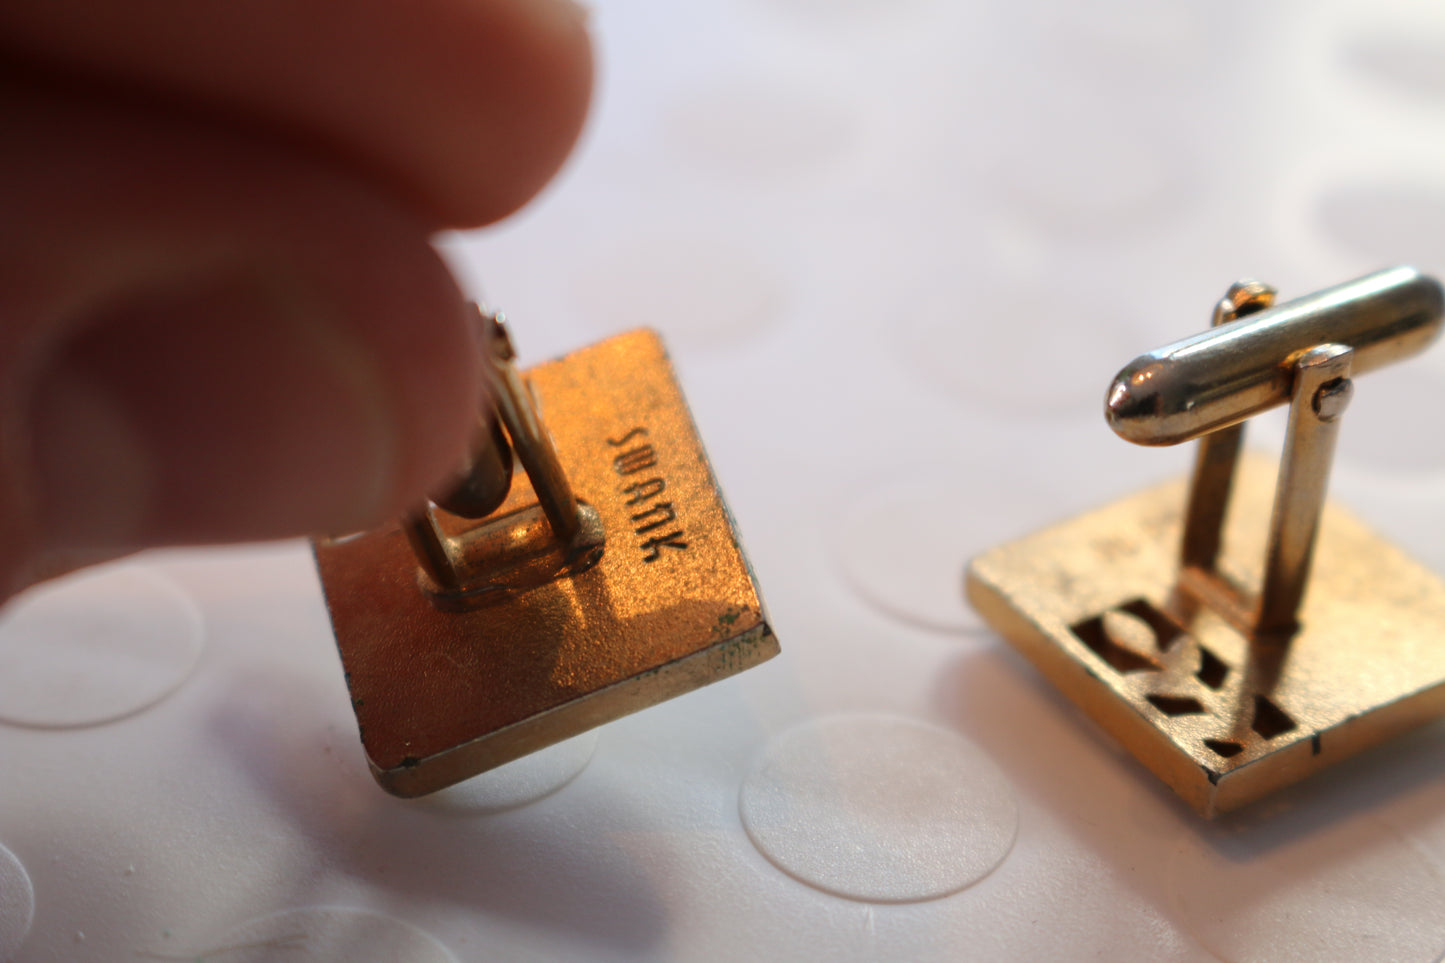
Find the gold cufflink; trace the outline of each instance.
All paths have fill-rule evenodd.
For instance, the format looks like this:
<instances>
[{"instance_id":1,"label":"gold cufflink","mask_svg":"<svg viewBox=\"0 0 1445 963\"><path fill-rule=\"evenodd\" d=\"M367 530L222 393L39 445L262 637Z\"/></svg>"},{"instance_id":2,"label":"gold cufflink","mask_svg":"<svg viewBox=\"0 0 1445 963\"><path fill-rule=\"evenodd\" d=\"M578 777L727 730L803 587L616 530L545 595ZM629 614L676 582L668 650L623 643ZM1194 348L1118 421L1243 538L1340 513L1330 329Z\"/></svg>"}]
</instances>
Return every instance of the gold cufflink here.
<instances>
[{"instance_id":1,"label":"gold cufflink","mask_svg":"<svg viewBox=\"0 0 1445 963\"><path fill-rule=\"evenodd\" d=\"M1435 280L1402 266L1276 306L1272 289L1251 280L1234 285L1216 309L1212 329L1141 356L1122 370L1109 388L1105 416L1118 435L1141 445L1170 445L1201 438L1192 479L1149 490L1053 528L993 549L970 563L966 591L972 606L1064 693L1205 817L1232 810L1445 712L1445 583L1324 498L1341 415L1352 397L1353 376L1421 351L1441 330L1442 291ZM1288 402L1287 440L1273 489L1266 460L1239 456L1245 419Z\"/></svg>"},{"instance_id":2,"label":"gold cufflink","mask_svg":"<svg viewBox=\"0 0 1445 963\"><path fill-rule=\"evenodd\" d=\"M478 311L492 349L494 409L482 415L482 443L455 487L395 524L359 535L315 541L315 556L363 743L373 774L387 792L408 797L433 792L576 734L754 666L779 652L752 574L660 339L651 331L628 332L521 374L502 318Z\"/></svg>"}]
</instances>

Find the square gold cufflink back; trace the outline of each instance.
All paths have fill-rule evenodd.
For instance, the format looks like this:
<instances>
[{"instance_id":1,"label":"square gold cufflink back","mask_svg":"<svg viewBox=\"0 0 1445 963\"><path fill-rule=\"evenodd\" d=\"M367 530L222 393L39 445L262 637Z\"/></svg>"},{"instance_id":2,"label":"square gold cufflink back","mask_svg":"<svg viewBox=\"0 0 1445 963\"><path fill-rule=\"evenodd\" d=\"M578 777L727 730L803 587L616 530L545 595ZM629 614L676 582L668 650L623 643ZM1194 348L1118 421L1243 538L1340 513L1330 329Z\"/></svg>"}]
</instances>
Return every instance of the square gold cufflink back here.
<instances>
[{"instance_id":1,"label":"square gold cufflink back","mask_svg":"<svg viewBox=\"0 0 1445 963\"><path fill-rule=\"evenodd\" d=\"M1235 285L1217 309L1211 330L1142 356L1121 371L1108 392L1107 417L1128 441L1158 445L1202 438L1192 479L1154 489L990 551L970 563L967 596L978 611L1083 710L1205 817L1232 810L1445 712L1445 583L1324 498L1334 441L1357 374L1423 350L1441 331L1442 295L1438 283L1409 268L1394 268L1276 307L1271 289L1252 281ZM1285 449L1276 478L1264 459L1240 456L1244 419L1279 404L1291 405Z\"/></svg>"},{"instance_id":2,"label":"square gold cufflink back","mask_svg":"<svg viewBox=\"0 0 1445 963\"><path fill-rule=\"evenodd\" d=\"M650 330L623 334L521 374L513 367L505 327L495 329L500 436L493 424L470 478L440 504L429 504L391 527L342 539L317 541L315 554L363 742L374 776L387 791L404 797L429 793L607 722L754 666L779 652L759 594L663 346ZM513 477L510 450L525 471Z\"/></svg>"}]
</instances>

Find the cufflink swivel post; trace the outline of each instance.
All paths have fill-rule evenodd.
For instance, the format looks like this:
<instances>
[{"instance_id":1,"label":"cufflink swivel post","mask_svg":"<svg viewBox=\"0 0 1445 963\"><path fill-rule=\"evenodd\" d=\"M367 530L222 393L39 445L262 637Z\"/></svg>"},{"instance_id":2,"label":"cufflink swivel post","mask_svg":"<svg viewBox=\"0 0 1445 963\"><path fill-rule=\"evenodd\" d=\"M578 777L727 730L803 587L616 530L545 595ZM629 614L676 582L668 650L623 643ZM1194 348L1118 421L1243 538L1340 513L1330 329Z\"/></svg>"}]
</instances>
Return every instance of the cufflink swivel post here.
<instances>
[{"instance_id":1,"label":"cufflink swivel post","mask_svg":"<svg viewBox=\"0 0 1445 963\"><path fill-rule=\"evenodd\" d=\"M1272 289L1253 280L1237 283L1216 307L1211 329L1141 356L1121 370L1106 394L1106 419L1119 436L1142 445L1171 445L1198 438L1200 445L1188 484L1162 486L975 558L966 577L968 597L981 614L1091 716L1206 817L1240 806L1445 711L1445 584L1326 500L1327 479L1342 416L1352 397L1354 376L1420 352L1442 328L1442 293L1438 283L1408 267L1384 271L1278 306ZM1269 464L1241 454L1245 420L1286 403L1290 408L1284 450L1271 492Z\"/></svg>"},{"instance_id":2,"label":"cufflink swivel post","mask_svg":"<svg viewBox=\"0 0 1445 963\"><path fill-rule=\"evenodd\" d=\"M1221 603L1232 592L1216 570L1227 506L1248 417L1287 402L1289 417L1266 545L1262 585L1252 613L1234 612L1236 622L1256 639L1285 639L1296 629L1295 615L1304 594L1340 420L1353 392L1352 373L1362 373L1422 351L1439 333L1441 322L1435 283L1407 268L1383 272L1273 308L1275 290L1252 279L1234 284L1216 308L1210 330L1142 356L1124 368L1109 387L1105 416L1117 435L1140 445L1168 445L1201 438L1186 505L1180 568L1196 592Z\"/></svg>"},{"instance_id":3,"label":"cufflink swivel post","mask_svg":"<svg viewBox=\"0 0 1445 963\"><path fill-rule=\"evenodd\" d=\"M488 601L499 593L524 590L559 576L583 572L601 558L606 537L596 508L578 501L534 401L515 364L515 354L503 316L474 307L489 353L494 408L480 417L479 441L461 475L445 493L403 519L402 525L428 583L423 586L437 605L459 609ZM480 520L492 515L505 501L512 484L514 455L530 479L537 503L510 515L448 535L437 518L437 506L461 519Z\"/></svg>"},{"instance_id":4,"label":"cufflink swivel post","mask_svg":"<svg viewBox=\"0 0 1445 963\"><path fill-rule=\"evenodd\" d=\"M430 793L622 716L747 669L777 654L779 648L736 533L660 339L652 331L632 331L520 373L503 319L481 312L491 368L493 400L479 418L479 443L453 486L392 525L358 535L315 541L314 552L361 736L373 775L387 792L406 797Z\"/></svg>"}]
</instances>

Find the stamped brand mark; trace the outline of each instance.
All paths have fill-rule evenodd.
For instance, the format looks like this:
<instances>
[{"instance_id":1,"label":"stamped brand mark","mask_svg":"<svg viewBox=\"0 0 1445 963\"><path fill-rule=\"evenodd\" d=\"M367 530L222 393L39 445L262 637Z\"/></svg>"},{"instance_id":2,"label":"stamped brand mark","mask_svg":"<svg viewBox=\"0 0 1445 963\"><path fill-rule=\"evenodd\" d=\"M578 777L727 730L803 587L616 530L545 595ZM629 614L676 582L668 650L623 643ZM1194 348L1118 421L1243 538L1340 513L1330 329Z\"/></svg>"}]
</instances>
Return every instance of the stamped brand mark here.
<instances>
[{"instance_id":1,"label":"stamped brand mark","mask_svg":"<svg viewBox=\"0 0 1445 963\"><path fill-rule=\"evenodd\" d=\"M626 498L625 505L636 510L629 516L634 525L634 532L643 538L639 545L644 554L644 562L655 562L661 557L663 549L685 550L687 545L672 502L659 500L666 490L666 481L660 474L652 473L646 479L634 480L635 476L657 467L657 453L653 445L645 440L649 433L646 427L634 427L621 437L607 440L608 445L615 449L621 449L613 458L613 469L623 481L620 491Z\"/></svg>"}]
</instances>

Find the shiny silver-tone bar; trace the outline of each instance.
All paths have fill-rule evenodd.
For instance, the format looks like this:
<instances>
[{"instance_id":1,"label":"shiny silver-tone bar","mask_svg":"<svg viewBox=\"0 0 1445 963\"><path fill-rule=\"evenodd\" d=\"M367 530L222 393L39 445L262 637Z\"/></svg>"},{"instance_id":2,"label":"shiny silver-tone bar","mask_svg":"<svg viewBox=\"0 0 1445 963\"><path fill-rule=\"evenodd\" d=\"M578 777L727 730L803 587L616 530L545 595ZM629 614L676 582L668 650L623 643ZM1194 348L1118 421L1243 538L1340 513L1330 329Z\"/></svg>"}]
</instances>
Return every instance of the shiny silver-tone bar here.
<instances>
[{"instance_id":1,"label":"shiny silver-tone bar","mask_svg":"<svg viewBox=\"0 0 1445 963\"><path fill-rule=\"evenodd\" d=\"M1269 308L1142 355L1119 371L1106 397L1106 418L1115 432L1128 441L1145 445L1174 445L1229 426L1290 400L1294 377L1293 363L1303 352L1321 344L1337 344L1353 349L1352 374L1359 374L1422 351L1439 335L1445 315L1445 295L1439 283L1410 266L1389 269Z\"/></svg>"}]
</instances>

